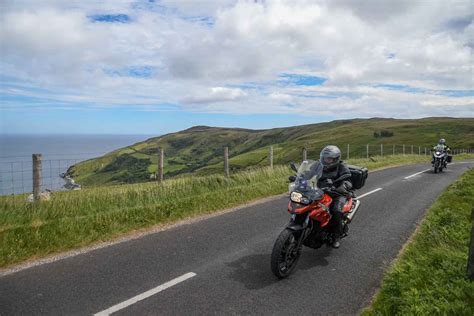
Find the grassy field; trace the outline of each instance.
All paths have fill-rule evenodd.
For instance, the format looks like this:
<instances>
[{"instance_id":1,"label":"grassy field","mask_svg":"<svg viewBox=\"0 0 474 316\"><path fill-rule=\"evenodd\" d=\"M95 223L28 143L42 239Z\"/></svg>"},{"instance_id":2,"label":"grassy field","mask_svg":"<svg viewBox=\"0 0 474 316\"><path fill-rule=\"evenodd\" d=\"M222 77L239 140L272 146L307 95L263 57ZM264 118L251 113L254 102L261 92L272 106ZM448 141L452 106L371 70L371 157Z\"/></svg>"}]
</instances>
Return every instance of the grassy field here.
<instances>
[{"instance_id":1,"label":"grassy field","mask_svg":"<svg viewBox=\"0 0 474 316\"><path fill-rule=\"evenodd\" d=\"M80 191L60 192L54 193L51 201L32 204L26 202L26 195L8 196L0 196L0 266L2 267L33 258L41 257L54 253L88 245L93 243L112 239L135 230L145 229L158 224L168 223L181 219L207 213L241 204L249 201L282 193L287 190L288 183L287 178L293 173L287 166L276 166L273 170L267 167L249 171L243 171L226 178L220 175L202 176L190 176L167 180L162 183L148 183L86 188ZM371 160L364 159L350 160L349 163L366 166L371 170L388 166L428 161L426 156L407 155L397 156L375 157ZM474 157L465 155L458 158Z\"/></svg>"},{"instance_id":2,"label":"grassy field","mask_svg":"<svg viewBox=\"0 0 474 316\"><path fill-rule=\"evenodd\" d=\"M180 219L238 205L244 202L281 193L287 189L286 179L291 172L289 168L280 166L272 170L268 168L236 174L229 179L222 176L192 177L168 180L160 184L154 183L99 187L75 191L54 193L51 201L32 204L25 202L26 195L0 197L0 266L16 263L29 258L40 257L56 252L88 245L94 242L108 240L125 233L159 224L172 222Z\"/></svg>"},{"instance_id":3,"label":"grassy field","mask_svg":"<svg viewBox=\"0 0 474 316\"><path fill-rule=\"evenodd\" d=\"M84 186L93 186L111 184L146 182L152 173L156 173L158 162L158 147L163 148L165 152L164 173L166 178L192 173L199 175L207 175L221 173L223 169L223 153L225 145L229 147L230 167L232 171L268 166L268 147L273 145L275 165L284 164L301 159L303 147L307 148L309 158L316 158L323 147L328 144L338 145L343 153L343 157L347 157L347 144L350 143L350 157L365 157L368 143L370 156L380 155L381 144L385 154L402 154L404 143L406 153L411 153L412 144L414 153L418 153L419 146L424 154L424 148L434 145L441 137L446 138L452 148L474 148L474 118L430 118L410 120L386 119L367 119L339 120L331 122L266 130L254 130L231 128L222 128L201 126L149 139L115 151L101 157L82 162L70 168L69 172L77 182Z\"/></svg>"},{"instance_id":4,"label":"grassy field","mask_svg":"<svg viewBox=\"0 0 474 316\"><path fill-rule=\"evenodd\" d=\"M465 279L471 226L471 210L474 205L474 169L471 169L447 189L437 200L430 209L426 217L421 224L416 234L384 277L381 289L371 307L363 311L362 315L474 315L474 283Z\"/></svg>"}]
</instances>

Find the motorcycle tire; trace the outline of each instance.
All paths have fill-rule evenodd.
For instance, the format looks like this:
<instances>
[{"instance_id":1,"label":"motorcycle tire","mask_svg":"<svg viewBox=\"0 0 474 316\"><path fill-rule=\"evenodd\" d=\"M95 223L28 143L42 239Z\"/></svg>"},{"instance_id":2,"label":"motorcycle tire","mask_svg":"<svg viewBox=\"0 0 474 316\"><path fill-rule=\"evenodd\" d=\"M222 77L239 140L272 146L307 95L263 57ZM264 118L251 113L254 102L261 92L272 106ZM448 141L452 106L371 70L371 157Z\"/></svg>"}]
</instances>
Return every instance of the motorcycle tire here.
<instances>
[{"instance_id":1,"label":"motorcycle tire","mask_svg":"<svg viewBox=\"0 0 474 316\"><path fill-rule=\"evenodd\" d=\"M288 229L286 229L281 232L276 241L273 248L271 258L271 270L277 277L281 279L285 278L291 274L294 270L299 259L301 252L301 248L298 249L298 240L295 232Z\"/></svg>"},{"instance_id":2,"label":"motorcycle tire","mask_svg":"<svg viewBox=\"0 0 474 316\"><path fill-rule=\"evenodd\" d=\"M438 171L439 162L436 161L434 165L434 173L437 173Z\"/></svg>"}]
</instances>

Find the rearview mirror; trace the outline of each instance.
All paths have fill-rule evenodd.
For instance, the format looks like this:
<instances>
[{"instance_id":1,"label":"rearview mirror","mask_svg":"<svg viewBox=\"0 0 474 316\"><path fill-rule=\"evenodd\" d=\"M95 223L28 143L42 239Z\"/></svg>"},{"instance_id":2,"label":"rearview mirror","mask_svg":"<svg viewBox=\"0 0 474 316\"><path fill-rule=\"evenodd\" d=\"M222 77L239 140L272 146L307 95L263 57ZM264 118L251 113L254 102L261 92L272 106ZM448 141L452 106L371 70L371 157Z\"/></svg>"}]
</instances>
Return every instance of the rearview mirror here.
<instances>
[{"instance_id":1,"label":"rearview mirror","mask_svg":"<svg viewBox=\"0 0 474 316\"><path fill-rule=\"evenodd\" d=\"M295 182L296 178L296 176L291 176L288 178L290 182Z\"/></svg>"}]
</instances>

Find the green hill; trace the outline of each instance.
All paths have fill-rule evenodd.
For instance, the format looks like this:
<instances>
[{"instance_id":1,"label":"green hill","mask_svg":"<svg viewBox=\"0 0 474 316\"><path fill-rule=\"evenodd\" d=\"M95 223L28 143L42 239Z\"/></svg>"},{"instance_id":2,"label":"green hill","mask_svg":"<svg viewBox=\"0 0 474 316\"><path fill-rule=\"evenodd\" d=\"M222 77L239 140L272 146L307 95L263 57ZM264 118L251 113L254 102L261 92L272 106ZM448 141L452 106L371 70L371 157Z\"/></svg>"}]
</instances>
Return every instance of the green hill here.
<instances>
[{"instance_id":1,"label":"green hill","mask_svg":"<svg viewBox=\"0 0 474 316\"><path fill-rule=\"evenodd\" d=\"M385 146L385 154L391 154L396 144L395 153L401 153L403 143L407 146L405 152L409 153L413 144L417 153L419 147L424 148L436 143L440 137L446 138L449 145L454 148L474 148L474 118L430 118L407 120L374 118L362 119L340 120L324 123L265 130L254 130L235 128L225 128L198 126L183 131L149 139L114 151L101 157L85 161L72 166L67 172L83 185L96 185L139 182L149 181L150 175L156 172L158 161L158 147L164 148L165 153L164 172L166 177L192 173L204 175L223 171L223 147L229 146L230 166L231 170L239 170L268 164L268 146L273 145L275 165L301 160L302 147L307 148L309 158L316 158L321 148L328 144L338 145L346 158L347 144L350 144L350 157L365 156L367 143L372 156L380 154L380 143Z\"/></svg>"}]
</instances>

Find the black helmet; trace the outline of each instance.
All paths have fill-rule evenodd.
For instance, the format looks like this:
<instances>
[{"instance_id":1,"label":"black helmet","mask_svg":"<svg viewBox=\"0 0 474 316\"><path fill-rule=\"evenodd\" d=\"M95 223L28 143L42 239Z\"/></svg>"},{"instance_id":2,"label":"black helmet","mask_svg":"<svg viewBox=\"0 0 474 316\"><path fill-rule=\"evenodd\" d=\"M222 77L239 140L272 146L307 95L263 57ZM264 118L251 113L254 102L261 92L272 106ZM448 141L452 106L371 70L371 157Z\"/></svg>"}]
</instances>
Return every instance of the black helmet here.
<instances>
[{"instance_id":1,"label":"black helmet","mask_svg":"<svg viewBox=\"0 0 474 316\"><path fill-rule=\"evenodd\" d=\"M443 138L439 140L439 144L443 144L443 146L446 142L444 138Z\"/></svg>"},{"instance_id":2,"label":"black helmet","mask_svg":"<svg viewBox=\"0 0 474 316\"><path fill-rule=\"evenodd\" d=\"M320 154L320 161L324 167L325 170L335 168L340 161L341 153L340 149L337 146L331 145L324 147Z\"/></svg>"}]
</instances>

